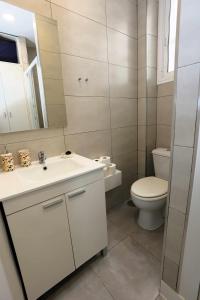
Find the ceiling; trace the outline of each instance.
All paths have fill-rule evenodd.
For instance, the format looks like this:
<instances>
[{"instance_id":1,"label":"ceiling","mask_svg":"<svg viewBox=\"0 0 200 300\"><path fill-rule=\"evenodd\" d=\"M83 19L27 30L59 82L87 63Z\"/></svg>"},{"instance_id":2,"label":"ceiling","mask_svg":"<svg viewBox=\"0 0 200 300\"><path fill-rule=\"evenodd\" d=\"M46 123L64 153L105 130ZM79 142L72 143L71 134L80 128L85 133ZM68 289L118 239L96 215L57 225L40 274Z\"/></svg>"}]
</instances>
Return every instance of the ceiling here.
<instances>
[{"instance_id":1,"label":"ceiling","mask_svg":"<svg viewBox=\"0 0 200 300\"><path fill-rule=\"evenodd\" d=\"M0 1L0 32L3 33L16 36L21 36L25 37L28 41L29 46L34 44L35 46L35 38L33 24L34 17L33 13L30 12L22 9L18 7L14 6L3 1Z\"/></svg>"}]
</instances>

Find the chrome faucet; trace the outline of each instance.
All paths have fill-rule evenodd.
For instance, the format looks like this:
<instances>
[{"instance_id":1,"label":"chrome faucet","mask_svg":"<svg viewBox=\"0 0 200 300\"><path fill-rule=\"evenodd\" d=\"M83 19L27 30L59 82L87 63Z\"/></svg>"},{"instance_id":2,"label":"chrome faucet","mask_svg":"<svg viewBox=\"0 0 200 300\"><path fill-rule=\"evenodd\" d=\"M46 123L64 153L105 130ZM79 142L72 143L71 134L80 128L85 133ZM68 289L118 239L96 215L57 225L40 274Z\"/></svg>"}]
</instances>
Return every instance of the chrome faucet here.
<instances>
[{"instance_id":1,"label":"chrome faucet","mask_svg":"<svg viewBox=\"0 0 200 300\"><path fill-rule=\"evenodd\" d=\"M45 164L46 156L44 152L45 151L40 151L38 154L39 163L41 164Z\"/></svg>"}]
</instances>

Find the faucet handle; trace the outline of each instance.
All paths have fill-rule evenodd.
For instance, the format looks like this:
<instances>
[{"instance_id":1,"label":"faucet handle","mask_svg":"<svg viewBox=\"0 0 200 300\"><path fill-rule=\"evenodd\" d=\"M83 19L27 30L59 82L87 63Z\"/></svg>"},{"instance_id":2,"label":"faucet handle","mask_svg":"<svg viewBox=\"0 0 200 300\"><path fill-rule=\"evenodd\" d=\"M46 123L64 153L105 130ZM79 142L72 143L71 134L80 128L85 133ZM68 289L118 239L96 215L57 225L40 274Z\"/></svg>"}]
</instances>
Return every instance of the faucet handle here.
<instances>
[{"instance_id":1,"label":"faucet handle","mask_svg":"<svg viewBox=\"0 0 200 300\"><path fill-rule=\"evenodd\" d=\"M47 158L44 151L39 151L38 154L38 158L40 163L43 163L46 159Z\"/></svg>"}]
</instances>

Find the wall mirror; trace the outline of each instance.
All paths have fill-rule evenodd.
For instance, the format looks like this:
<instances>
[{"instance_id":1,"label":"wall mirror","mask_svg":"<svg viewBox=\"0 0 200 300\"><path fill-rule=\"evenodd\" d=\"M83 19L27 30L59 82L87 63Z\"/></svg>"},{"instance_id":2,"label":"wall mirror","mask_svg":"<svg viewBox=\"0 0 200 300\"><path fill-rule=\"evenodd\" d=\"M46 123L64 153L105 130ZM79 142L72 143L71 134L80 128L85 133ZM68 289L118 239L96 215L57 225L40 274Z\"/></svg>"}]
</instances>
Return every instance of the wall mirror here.
<instances>
[{"instance_id":1,"label":"wall mirror","mask_svg":"<svg viewBox=\"0 0 200 300\"><path fill-rule=\"evenodd\" d=\"M64 127L66 124L66 112L63 85L60 54L57 25L56 21L33 13L7 3L0 1L0 133L4 133L46 128Z\"/></svg>"}]
</instances>

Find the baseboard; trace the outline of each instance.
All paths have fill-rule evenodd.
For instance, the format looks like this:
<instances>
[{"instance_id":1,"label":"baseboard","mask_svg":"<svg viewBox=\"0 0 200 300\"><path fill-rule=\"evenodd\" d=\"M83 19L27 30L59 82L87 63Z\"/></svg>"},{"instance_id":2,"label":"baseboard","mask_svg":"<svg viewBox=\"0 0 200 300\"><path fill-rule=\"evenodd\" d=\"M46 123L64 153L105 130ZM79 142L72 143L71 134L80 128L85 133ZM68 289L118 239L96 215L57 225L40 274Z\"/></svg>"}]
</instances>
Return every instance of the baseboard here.
<instances>
[{"instance_id":1,"label":"baseboard","mask_svg":"<svg viewBox=\"0 0 200 300\"><path fill-rule=\"evenodd\" d=\"M161 281L161 283L160 294L163 299L164 300L185 300L182 296L178 294L172 289L163 281Z\"/></svg>"}]
</instances>

